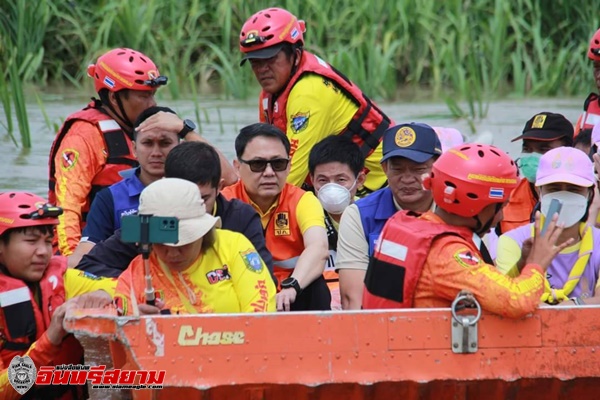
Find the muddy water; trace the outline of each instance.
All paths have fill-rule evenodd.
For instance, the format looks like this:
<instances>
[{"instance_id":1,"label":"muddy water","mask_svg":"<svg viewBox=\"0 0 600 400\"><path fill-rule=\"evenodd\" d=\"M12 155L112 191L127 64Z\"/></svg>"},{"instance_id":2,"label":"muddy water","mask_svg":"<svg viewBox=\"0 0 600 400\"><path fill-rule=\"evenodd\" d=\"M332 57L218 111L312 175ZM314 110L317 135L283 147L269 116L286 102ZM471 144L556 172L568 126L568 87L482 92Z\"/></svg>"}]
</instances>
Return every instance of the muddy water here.
<instances>
[{"instance_id":1,"label":"muddy water","mask_svg":"<svg viewBox=\"0 0 600 400\"><path fill-rule=\"evenodd\" d=\"M580 113L583 99L573 99L502 100L491 104L487 118L476 123L477 135L473 137L466 121L452 119L444 103L408 103L381 104L382 108L398 122L424 122L434 126L454 127L470 137L495 144L515 156L519 153L520 142L511 143L510 139L519 135L528 118L541 111L549 111L561 113L574 122ZM33 148L28 151L15 146L2 132L0 138L0 190L13 189L28 190L43 196L47 194L47 171L49 150L55 133L54 129L49 127L39 107L35 104L29 104L28 111L31 125ZM213 144L220 148L230 160L234 155L234 138L241 127L257 121L256 102L251 100L246 102L231 102L207 101L199 103L202 108L199 121L203 135ZM82 107L86 102L45 102L44 107L49 120L53 123L60 123L66 116ZM178 101L161 103L176 110L181 116L197 120L193 101ZM3 110L0 114L0 126L5 123Z\"/></svg>"}]
</instances>

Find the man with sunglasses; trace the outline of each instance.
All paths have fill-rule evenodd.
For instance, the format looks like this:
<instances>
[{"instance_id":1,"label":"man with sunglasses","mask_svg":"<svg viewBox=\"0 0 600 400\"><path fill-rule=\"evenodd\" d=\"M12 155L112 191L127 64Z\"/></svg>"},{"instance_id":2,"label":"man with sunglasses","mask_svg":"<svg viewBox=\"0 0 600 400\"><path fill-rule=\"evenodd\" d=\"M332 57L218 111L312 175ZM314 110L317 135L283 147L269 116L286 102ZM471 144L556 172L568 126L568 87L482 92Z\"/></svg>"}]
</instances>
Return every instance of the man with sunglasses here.
<instances>
[{"instance_id":1,"label":"man with sunglasses","mask_svg":"<svg viewBox=\"0 0 600 400\"><path fill-rule=\"evenodd\" d=\"M235 184L224 189L221 193L227 198L237 198L251 205L258 213L261 218L267 246L273 257L275 274L280 284L280 290L277 296L277 311L330 310L331 296L323 275L324 268L328 257L328 243L323 210L317 198L310 192L306 192L286 182L290 169L290 142L284 133L272 124L258 123L243 128L235 140L236 158L233 163L241 179Z\"/></svg>"},{"instance_id":2,"label":"man with sunglasses","mask_svg":"<svg viewBox=\"0 0 600 400\"><path fill-rule=\"evenodd\" d=\"M259 104L259 121L270 123L285 132L291 143L291 169L287 181L298 187L309 180L308 161L311 148L327 136L342 135L349 137L360 146L366 169L366 181L359 191L361 195L377 190L386 184L386 177L379 162L382 156L381 140L385 131L393 122L356 85L330 65L315 55L303 49L304 41L305 23L286 10L279 8L270 8L258 12L250 17L243 26L240 33L240 49L243 54L242 64L248 59L255 76L262 88Z\"/></svg>"}]
</instances>

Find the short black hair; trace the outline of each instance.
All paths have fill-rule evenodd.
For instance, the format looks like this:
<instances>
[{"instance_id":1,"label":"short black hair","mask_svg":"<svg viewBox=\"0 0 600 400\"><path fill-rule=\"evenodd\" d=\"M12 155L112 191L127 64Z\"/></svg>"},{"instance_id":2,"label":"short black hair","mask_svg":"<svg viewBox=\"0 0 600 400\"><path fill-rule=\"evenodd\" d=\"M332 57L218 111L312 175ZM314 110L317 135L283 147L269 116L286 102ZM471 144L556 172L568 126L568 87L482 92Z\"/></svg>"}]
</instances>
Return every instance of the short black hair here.
<instances>
[{"instance_id":1,"label":"short black hair","mask_svg":"<svg viewBox=\"0 0 600 400\"><path fill-rule=\"evenodd\" d=\"M354 174L356 178L364 168L364 160L359 146L346 136L333 135L327 137L315 145L310 151L308 165L310 175L314 175L316 167L320 165L332 162L338 162L347 165Z\"/></svg>"},{"instance_id":2,"label":"short black hair","mask_svg":"<svg viewBox=\"0 0 600 400\"><path fill-rule=\"evenodd\" d=\"M39 225L22 227L12 228L8 229L0 235L0 240L6 245L8 245L11 237L12 233L26 233L29 231L37 233L44 235L49 234L52 238L54 235L54 225L48 224L50 225Z\"/></svg>"},{"instance_id":3,"label":"short black hair","mask_svg":"<svg viewBox=\"0 0 600 400\"><path fill-rule=\"evenodd\" d=\"M165 163L165 177L170 178L180 178L194 183L198 185L210 184L212 188L217 188L221 178L221 168L219 156L215 149L207 143L191 141L193 142L183 142L175 146L168 154Z\"/></svg>"},{"instance_id":4,"label":"short black hair","mask_svg":"<svg viewBox=\"0 0 600 400\"><path fill-rule=\"evenodd\" d=\"M275 138L280 140L284 146L287 154L289 155L290 151L290 143L285 133L273 125L265 123L255 123L242 128L235 140L235 149L237 158L241 159L249 142L255 138L260 136L265 137Z\"/></svg>"},{"instance_id":5,"label":"short black hair","mask_svg":"<svg viewBox=\"0 0 600 400\"><path fill-rule=\"evenodd\" d=\"M139 115L134 123L133 127L134 127L133 133L134 137L134 142L137 138L137 132L136 128L143 122L150 117L162 111L163 112L171 113L177 115L177 113L168 107L157 106L153 106L146 109Z\"/></svg>"},{"instance_id":6,"label":"short black hair","mask_svg":"<svg viewBox=\"0 0 600 400\"><path fill-rule=\"evenodd\" d=\"M582 144L587 146L591 146L592 144L592 129L585 129L580 131L578 135L574 138L573 145L573 147L578 144Z\"/></svg>"}]
</instances>

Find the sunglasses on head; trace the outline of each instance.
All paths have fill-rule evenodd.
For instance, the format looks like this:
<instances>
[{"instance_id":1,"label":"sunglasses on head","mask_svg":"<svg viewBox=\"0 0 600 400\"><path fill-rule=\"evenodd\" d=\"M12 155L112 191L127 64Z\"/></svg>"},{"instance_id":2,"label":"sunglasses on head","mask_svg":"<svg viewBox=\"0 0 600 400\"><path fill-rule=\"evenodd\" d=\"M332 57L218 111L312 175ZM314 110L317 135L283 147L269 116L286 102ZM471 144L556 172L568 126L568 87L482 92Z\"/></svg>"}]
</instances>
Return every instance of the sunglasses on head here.
<instances>
[{"instance_id":1,"label":"sunglasses on head","mask_svg":"<svg viewBox=\"0 0 600 400\"><path fill-rule=\"evenodd\" d=\"M240 158L239 161L245 164L247 164L252 172L264 172L268 164L270 164L273 171L278 172L284 171L287 167L289 163L289 159L282 158L267 160L258 159L254 160L244 160Z\"/></svg>"}]
</instances>

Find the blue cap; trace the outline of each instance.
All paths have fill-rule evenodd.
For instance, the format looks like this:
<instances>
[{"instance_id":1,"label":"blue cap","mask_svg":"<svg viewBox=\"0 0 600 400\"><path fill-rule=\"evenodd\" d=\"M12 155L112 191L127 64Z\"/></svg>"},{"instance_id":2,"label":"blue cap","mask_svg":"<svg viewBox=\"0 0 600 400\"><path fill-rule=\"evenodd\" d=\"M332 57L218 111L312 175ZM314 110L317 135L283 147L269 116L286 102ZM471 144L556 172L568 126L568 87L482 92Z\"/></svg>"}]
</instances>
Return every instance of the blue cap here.
<instances>
[{"instance_id":1,"label":"blue cap","mask_svg":"<svg viewBox=\"0 0 600 400\"><path fill-rule=\"evenodd\" d=\"M392 157L402 157L407 158L417 163L421 163L425 162L434 156L438 156L442 154L441 143L438 136L432 127L426 124L411 122L413 123L402 124L391 127L384 133L383 142L383 155L381 163Z\"/></svg>"}]
</instances>

